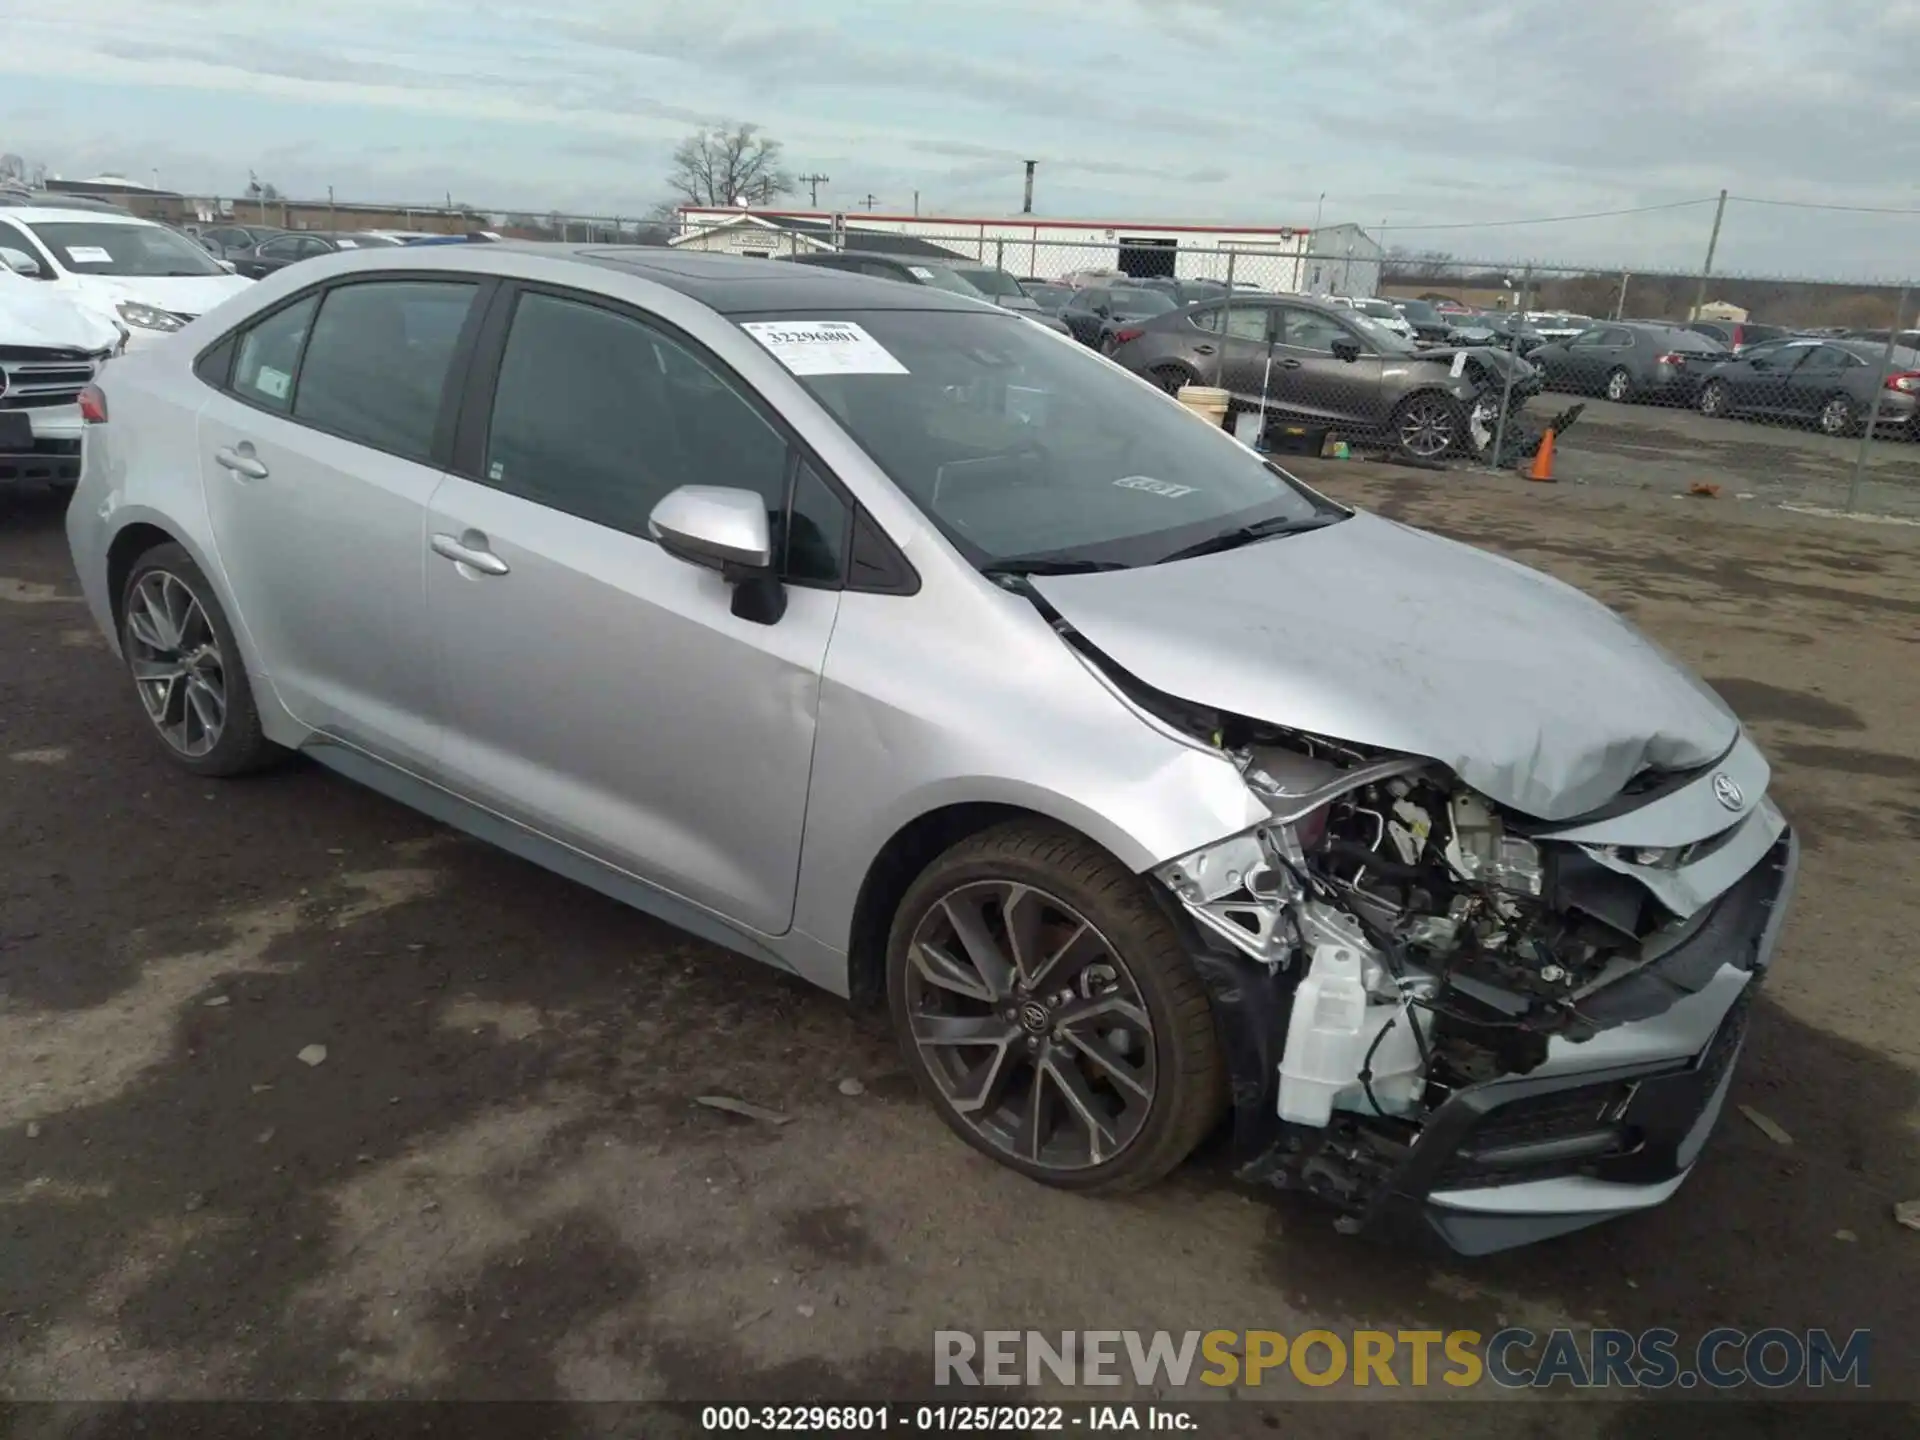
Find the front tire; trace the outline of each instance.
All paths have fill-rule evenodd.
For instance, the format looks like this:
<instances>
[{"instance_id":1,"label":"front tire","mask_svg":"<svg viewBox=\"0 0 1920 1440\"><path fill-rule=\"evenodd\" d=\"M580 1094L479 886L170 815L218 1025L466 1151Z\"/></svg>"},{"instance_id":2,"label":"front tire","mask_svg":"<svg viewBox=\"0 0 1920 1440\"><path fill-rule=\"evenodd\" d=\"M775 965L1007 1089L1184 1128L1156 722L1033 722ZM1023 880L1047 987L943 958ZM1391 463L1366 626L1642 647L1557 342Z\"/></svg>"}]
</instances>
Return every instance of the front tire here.
<instances>
[{"instance_id":1,"label":"front tire","mask_svg":"<svg viewBox=\"0 0 1920 1440\"><path fill-rule=\"evenodd\" d=\"M1615 403L1627 403L1633 398L1633 384L1631 376L1624 368L1615 368L1606 377L1604 388L1605 398Z\"/></svg>"},{"instance_id":2,"label":"front tire","mask_svg":"<svg viewBox=\"0 0 1920 1440\"><path fill-rule=\"evenodd\" d=\"M235 776L268 764L283 752L264 736L236 639L210 584L184 547L170 542L145 552L134 564L121 596L121 648L145 716L172 760L198 775Z\"/></svg>"},{"instance_id":3,"label":"front tire","mask_svg":"<svg viewBox=\"0 0 1920 1440\"><path fill-rule=\"evenodd\" d=\"M1466 411L1453 397L1437 392L1427 392L1409 397L1396 408L1390 423L1393 443L1401 453L1418 460L1440 460L1461 447L1466 431Z\"/></svg>"},{"instance_id":4,"label":"front tire","mask_svg":"<svg viewBox=\"0 0 1920 1440\"><path fill-rule=\"evenodd\" d=\"M1150 377L1166 394L1177 397L1181 388L1199 383L1196 377L1184 367L1177 365L1165 365L1153 368L1149 373Z\"/></svg>"},{"instance_id":5,"label":"front tire","mask_svg":"<svg viewBox=\"0 0 1920 1440\"><path fill-rule=\"evenodd\" d=\"M1725 386L1719 380L1710 381L1703 387L1697 402L1697 408L1702 415L1711 418L1725 418L1728 414L1728 394Z\"/></svg>"},{"instance_id":6,"label":"front tire","mask_svg":"<svg viewBox=\"0 0 1920 1440\"><path fill-rule=\"evenodd\" d=\"M917 1081L951 1129L971 1146L1028 1177L1065 1189L1109 1193L1137 1190L1161 1178L1185 1158L1215 1123L1225 1102L1224 1074L1206 993L1168 918L1155 906L1144 881L1084 837L1045 821L1016 821L963 840L935 860L907 892L893 920L887 958L888 992L896 1037Z\"/></svg>"},{"instance_id":7,"label":"front tire","mask_svg":"<svg viewBox=\"0 0 1920 1440\"><path fill-rule=\"evenodd\" d=\"M1854 433L1859 422L1853 403L1848 396L1837 395L1829 398L1824 404L1818 416L1818 425L1822 432L1830 436L1843 437Z\"/></svg>"}]
</instances>

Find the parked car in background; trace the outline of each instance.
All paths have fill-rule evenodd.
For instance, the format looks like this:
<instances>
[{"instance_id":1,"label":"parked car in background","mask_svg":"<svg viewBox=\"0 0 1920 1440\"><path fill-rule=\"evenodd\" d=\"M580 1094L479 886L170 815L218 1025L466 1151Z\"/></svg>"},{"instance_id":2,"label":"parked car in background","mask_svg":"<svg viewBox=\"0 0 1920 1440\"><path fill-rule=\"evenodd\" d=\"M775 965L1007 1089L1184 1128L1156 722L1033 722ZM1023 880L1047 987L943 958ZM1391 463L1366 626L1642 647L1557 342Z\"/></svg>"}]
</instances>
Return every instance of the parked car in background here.
<instances>
[{"instance_id":1,"label":"parked car in background","mask_svg":"<svg viewBox=\"0 0 1920 1440\"><path fill-rule=\"evenodd\" d=\"M1607 322L1593 326L1572 339L1544 344L1533 350L1529 358L1542 369L1549 387L1579 393L1598 393L1615 402L1650 401L1692 405L1706 373L1731 353L1719 341L1678 325L1637 322Z\"/></svg>"},{"instance_id":2,"label":"parked car in background","mask_svg":"<svg viewBox=\"0 0 1920 1440\"><path fill-rule=\"evenodd\" d=\"M1840 338L1877 343L1884 346L1892 332L1886 329L1855 329L1842 332ZM1895 337L1896 347L1908 349L1920 349L1920 330L1909 329L1899 331Z\"/></svg>"},{"instance_id":3,"label":"parked car in background","mask_svg":"<svg viewBox=\"0 0 1920 1440\"><path fill-rule=\"evenodd\" d=\"M129 713L195 789L293 753L672 925L882 1013L926 1102L961 1141L1020 1176L1078 1193L1140 1190L1172 1172L1232 1110L1230 1173L1321 1196L1358 1232L1409 1221L1472 1254L1538 1241L1666 1202L1701 1158L1789 909L1799 844L1769 789L1769 764L1722 699L1619 614L1517 561L1338 504L1093 356L971 298L782 264L637 248L480 245L334 256L276 275L169 346L113 363L91 391L85 469L65 522L77 588L122 670ZM924 1137L871 1107L846 1122L846 1144L892 1144L918 1162ZM696 1033L728 1021L687 986L658 1000L662 1022ZM298 786L250 790L247 806L313 829ZM1115 1214L1046 1203L1066 1228L1110 1236ZM949 1182L1006 1195L971 1167L936 1157ZM1740 1218L1706 1203L1685 1224L1725 1234ZM670 991L678 969L660 961L638 983Z\"/></svg>"},{"instance_id":4,"label":"parked car in background","mask_svg":"<svg viewBox=\"0 0 1920 1440\"><path fill-rule=\"evenodd\" d=\"M220 258L230 258L234 252L249 251L274 236L291 233L280 227L248 224L218 224L200 227L194 237L211 253Z\"/></svg>"},{"instance_id":5,"label":"parked car in background","mask_svg":"<svg viewBox=\"0 0 1920 1440\"><path fill-rule=\"evenodd\" d=\"M12 208L28 208L74 210L118 216L130 216L131 212L123 207L95 198L58 192L15 189L0 191L0 206Z\"/></svg>"},{"instance_id":6,"label":"parked car in background","mask_svg":"<svg viewBox=\"0 0 1920 1440\"><path fill-rule=\"evenodd\" d=\"M1110 347L1114 332L1179 308L1174 300L1161 290L1130 285L1100 285L1079 289L1058 313L1058 318L1081 344L1104 351Z\"/></svg>"},{"instance_id":7,"label":"parked car in background","mask_svg":"<svg viewBox=\"0 0 1920 1440\"><path fill-rule=\"evenodd\" d=\"M1526 325L1544 342L1572 339L1595 323L1592 317L1564 312L1539 311L1526 313Z\"/></svg>"},{"instance_id":8,"label":"parked car in background","mask_svg":"<svg viewBox=\"0 0 1920 1440\"><path fill-rule=\"evenodd\" d=\"M1132 283L1134 277L1115 267L1104 266L1084 268L1071 272L1062 278L1062 282L1076 289L1092 286L1103 286Z\"/></svg>"},{"instance_id":9,"label":"parked car in background","mask_svg":"<svg viewBox=\"0 0 1920 1440\"><path fill-rule=\"evenodd\" d=\"M1745 322L1692 321L1685 324L1684 328L1717 340L1732 353L1738 354L1751 345L1788 336L1793 333L1786 327Z\"/></svg>"},{"instance_id":10,"label":"parked car in background","mask_svg":"<svg viewBox=\"0 0 1920 1440\"><path fill-rule=\"evenodd\" d=\"M862 251L824 251L778 257L779 263L793 263L932 288L987 301L1022 314L1034 322L1063 333L1070 333L1067 326L1030 299L1011 277L993 267L971 262L944 262L916 255L893 256ZM1002 280L1016 294L991 294L985 286L999 287Z\"/></svg>"},{"instance_id":11,"label":"parked car in background","mask_svg":"<svg viewBox=\"0 0 1920 1440\"><path fill-rule=\"evenodd\" d=\"M1227 388L1235 411L1265 411L1269 417L1334 427L1345 433L1377 438L1418 459L1434 459L1471 450L1470 425L1478 408L1490 402L1493 418L1510 374L1515 407L1540 388L1537 372L1526 361L1494 349L1467 350L1421 347L1362 312L1302 296L1237 297L1162 315L1116 331L1112 359L1171 393L1193 383ZM1452 373L1455 354L1464 354L1459 374Z\"/></svg>"},{"instance_id":12,"label":"parked car in background","mask_svg":"<svg viewBox=\"0 0 1920 1440\"><path fill-rule=\"evenodd\" d=\"M240 275L256 279L263 278L295 263L329 254L363 249L399 247L400 242L371 232L332 232L298 231L269 236L251 249L234 252L226 257Z\"/></svg>"},{"instance_id":13,"label":"parked car in background","mask_svg":"<svg viewBox=\"0 0 1920 1440\"><path fill-rule=\"evenodd\" d=\"M80 396L106 362L124 347L129 330L71 294L0 267L0 485L18 482L71 483L79 479L83 425Z\"/></svg>"},{"instance_id":14,"label":"parked car in background","mask_svg":"<svg viewBox=\"0 0 1920 1440\"><path fill-rule=\"evenodd\" d=\"M1412 329L1414 340L1424 343L1445 343L1452 327L1451 322L1429 302L1417 299L1395 299L1389 302Z\"/></svg>"},{"instance_id":15,"label":"parked car in background","mask_svg":"<svg viewBox=\"0 0 1920 1440\"><path fill-rule=\"evenodd\" d=\"M1073 287L1055 282L1029 279L1021 281L1022 289L1046 314L1055 315L1075 293Z\"/></svg>"},{"instance_id":16,"label":"parked car in background","mask_svg":"<svg viewBox=\"0 0 1920 1440\"><path fill-rule=\"evenodd\" d=\"M1160 276L1136 280L1131 283L1144 288L1156 289L1168 295L1176 304L1182 306L1221 298L1231 293L1226 283L1210 280Z\"/></svg>"},{"instance_id":17,"label":"parked car in background","mask_svg":"<svg viewBox=\"0 0 1920 1440\"><path fill-rule=\"evenodd\" d=\"M1883 369L1884 341L1790 339L1754 346L1714 366L1701 380L1695 405L1707 416L1756 415L1816 424L1825 434L1840 436L1857 433L1875 409L1876 390L1879 394L1878 425L1915 432L1916 407L1920 407L1920 348L1895 348L1891 363Z\"/></svg>"},{"instance_id":18,"label":"parked car in background","mask_svg":"<svg viewBox=\"0 0 1920 1440\"><path fill-rule=\"evenodd\" d=\"M0 263L19 275L49 286L129 327L134 347L175 331L252 283L183 234L123 212L23 207L0 210Z\"/></svg>"},{"instance_id":19,"label":"parked car in background","mask_svg":"<svg viewBox=\"0 0 1920 1440\"><path fill-rule=\"evenodd\" d=\"M1390 301L1366 297L1351 297L1329 294L1325 299L1326 303L1341 308L1350 309L1366 315L1378 324L1410 341L1416 338L1415 328Z\"/></svg>"},{"instance_id":20,"label":"parked car in background","mask_svg":"<svg viewBox=\"0 0 1920 1440\"><path fill-rule=\"evenodd\" d=\"M1446 343L1457 346L1493 346L1510 350L1522 355L1529 355L1547 340L1520 315L1512 312L1486 312L1460 318L1449 327Z\"/></svg>"}]
</instances>

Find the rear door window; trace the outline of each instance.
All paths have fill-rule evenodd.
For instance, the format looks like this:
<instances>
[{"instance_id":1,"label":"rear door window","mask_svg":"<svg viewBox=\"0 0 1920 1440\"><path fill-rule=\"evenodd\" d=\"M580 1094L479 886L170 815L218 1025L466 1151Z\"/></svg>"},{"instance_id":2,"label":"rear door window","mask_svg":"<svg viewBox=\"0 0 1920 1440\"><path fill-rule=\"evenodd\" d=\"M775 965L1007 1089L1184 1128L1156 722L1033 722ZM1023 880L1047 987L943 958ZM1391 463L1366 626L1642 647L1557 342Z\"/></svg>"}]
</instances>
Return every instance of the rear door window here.
<instances>
[{"instance_id":1,"label":"rear door window","mask_svg":"<svg viewBox=\"0 0 1920 1440\"><path fill-rule=\"evenodd\" d=\"M339 286L325 293L299 372L292 418L343 437L410 460L430 462L446 382L458 339L478 288L470 282L408 279L365 282Z\"/></svg>"}]
</instances>

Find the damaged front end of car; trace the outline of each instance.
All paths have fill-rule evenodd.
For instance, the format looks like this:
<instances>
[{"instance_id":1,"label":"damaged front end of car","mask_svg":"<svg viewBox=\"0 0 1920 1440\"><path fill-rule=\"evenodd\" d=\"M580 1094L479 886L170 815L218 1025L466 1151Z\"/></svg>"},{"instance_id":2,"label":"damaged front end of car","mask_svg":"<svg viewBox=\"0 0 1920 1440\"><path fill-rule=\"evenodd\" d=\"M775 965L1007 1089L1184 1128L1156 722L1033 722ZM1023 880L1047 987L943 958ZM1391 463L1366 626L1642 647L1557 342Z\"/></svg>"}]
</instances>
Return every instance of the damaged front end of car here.
<instances>
[{"instance_id":1,"label":"damaged front end of car","mask_svg":"<svg viewBox=\"0 0 1920 1440\"><path fill-rule=\"evenodd\" d=\"M1486 798L1441 764L1223 716L1201 720L1271 813L1268 822L1157 866L1153 873L1192 938L1194 958L1210 986L1233 1081L1237 1168L1242 1177L1311 1192L1339 1206L1348 1231L1393 1216L1419 1215L1455 1249L1472 1254L1509 1247L1659 1203L1680 1184L1717 1116L1742 1037L1750 988L1770 959L1793 880L1797 842L1765 792L1766 763L1743 736L1713 765L1678 773L1644 772L1609 804L1585 816L1544 822Z\"/></svg>"}]
</instances>

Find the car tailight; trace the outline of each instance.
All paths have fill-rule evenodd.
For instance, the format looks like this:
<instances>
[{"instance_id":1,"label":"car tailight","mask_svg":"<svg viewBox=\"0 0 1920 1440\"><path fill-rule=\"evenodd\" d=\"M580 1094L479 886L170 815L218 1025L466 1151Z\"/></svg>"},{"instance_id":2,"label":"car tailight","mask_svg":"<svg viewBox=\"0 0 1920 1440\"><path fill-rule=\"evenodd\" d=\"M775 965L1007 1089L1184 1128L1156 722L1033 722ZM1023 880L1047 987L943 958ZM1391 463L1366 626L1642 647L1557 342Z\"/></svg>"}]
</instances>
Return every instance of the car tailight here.
<instances>
[{"instance_id":1,"label":"car tailight","mask_svg":"<svg viewBox=\"0 0 1920 1440\"><path fill-rule=\"evenodd\" d=\"M1145 333L1142 328L1134 327L1126 327L1113 332L1111 339L1114 347L1127 343L1140 337Z\"/></svg>"},{"instance_id":2,"label":"car tailight","mask_svg":"<svg viewBox=\"0 0 1920 1440\"><path fill-rule=\"evenodd\" d=\"M1678 367L1686 365L1690 359L1690 355L1684 352L1669 352L1658 357L1656 363L1663 366Z\"/></svg>"},{"instance_id":3,"label":"car tailight","mask_svg":"<svg viewBox=\"0 0 1920 1440\"><path fill-rule=\"evenodd\" d=\"M1920 371L1906 371L1888 375L1884 382L1884 388L1910 394L1920 393Z\"/></svg>"},{"instance_id":4,"label":"car tailight","mask_svg":"<svg viewBox=\"0 0 1920 1440\"><path fill-rule=\"evenodd\" d=\"M103 392L97 385L89 384L80 391L78 398L79 409L84 423L91 424L107 423L108 413L106 398Z\"/></svg>"}]
</instances>

